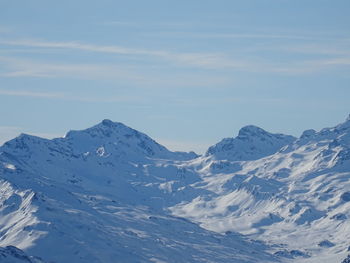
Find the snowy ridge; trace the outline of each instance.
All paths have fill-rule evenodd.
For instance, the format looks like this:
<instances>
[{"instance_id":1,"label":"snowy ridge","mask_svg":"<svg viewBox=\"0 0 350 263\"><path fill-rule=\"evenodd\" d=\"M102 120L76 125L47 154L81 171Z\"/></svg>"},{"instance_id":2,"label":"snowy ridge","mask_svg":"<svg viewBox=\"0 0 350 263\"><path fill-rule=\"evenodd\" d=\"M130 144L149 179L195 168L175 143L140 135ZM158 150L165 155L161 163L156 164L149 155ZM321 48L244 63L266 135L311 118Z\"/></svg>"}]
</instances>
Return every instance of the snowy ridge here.
<instances>
[{"instance_id":1,"label":"snowy ridge","mask_svg":"<svg viewBox=\"0 0 350 263\"><path fill-rule=\"evenodd\" d=\"M193 154L174 153L161 146L147 136L121 124L104 121L102 123L83 131L69 132L65 138L49 140L27 135L22 135L6 143L0 149L0 161L1 177L5 185L1 188L12 193L35 193L30 200L30 207L34 207L33 214L23 216L32 220L19 230L26 238L20 236L2 243L3 247L14 245L31 255L40 256L44 261L65 262L112 262L119 257L124 262L221 262L253 262L257 253L262 262L277 262L277 258L266 252L267 247L263 244L233 233L224 236L205 230L185 219L176 217L165 212L166 208L185 200L190 201L205 190L192 188L192 184L200 180L198 174L191 168L187 166L189 156L197 157ZM17 206L14 212L21 213L21 207ZM5 222L4 229L13 226ZM51 253L53 246L56 253Z\"/></svg>"},{"instance_id":2,"label":"snowy ridge","mask_svg":"<svg viewBox=\"0 0 350 263\"><path fill-rule=\"evenodd\" d=\"M27 258L33 262L113 262L117 257L124 262L247 262L321 262L340 262L347 257L350 237L350 119L343 123L320 131L307 130L299 139L286 135L269 133L255 126L247 126L241 129L237 137L225 139L210 148L203 157L193 153L171 152L146 135L122 124L106 120L86 130L68 132L65 137L49 140L23 134L0 147L0 248L0 254L10 258ZM52 247L57 250L51 254Z\"/></svg>"},{"instance_id":3,"label":"snowy ridge","mask_svg":"<svg viewBox=\"0 0 350 263\"><path fill-rule=\"evenodd\" d=\"M189 202L184 202L171 208L174 214L188 218L198 223L203 227L217 232L236 231L273 244L273 252L278 255L293 259L293 262L340 262L345 256L349 246L350 234L350 166L349 143L350 130L349 119L347 121L333 128L326 128L319 132L307 131L297 140L289 144L274 154L257 160L236 162L219 161L225 163L223 169L212 171L213 162L210 155L202 159L201 170L203 180L200 184L202 188L211 191L206 195L202 195ZM228 166L236 169L225 169ZM217 167L218 161L214 161Z\"/></svg>"},{"instance_id":4,"label":"snowy ridge","mask_svg":"<svg viewBox=\"0 0 350 263\"><path fill-rule=\"evenodd\" d=\"M210 147L206 153L206 156L210 156L216 158L214 159L219 159L235 161L248 160L255 160L273 154L284 146L291 143L296 139L292 136L285 135L281 134L275 134L269 133L262 129L253 125L249 125L242 128L236 138L226 138L221 141L215 145Z\"/></svg>"},{"instance_id":5,"label":"snowy ridge","mask_svg":"<svg viewBox=\"0 0 350 263\"><path fill-rule=\"evenodd\" d=\"M72 148L80 153L83 152L90 153L91 148L96 149L96 152L101 156L109 156L107 155L117 151L120 157L127 156L128 159L135 157L144 156L163 159L177 159L181 160L192 159L198 156L194 153L174 152L170 151L146 135L133 129L128 127L121 123L115 122L105 119L100 123L92 127L82 131L72 131L68 132L64 139Z\"/></svg>"},{"instance_id":6,"label":"snowy ridge","mask_svg":"<svg viewBox=\"0 0 350 263\"><path fill-rule=\"evenodd\" d=\"M0 247L11 245L24 249L32 245L33 241L40 237L41 231L33 233L29 230L30 226L34 225L39 221L34 215L37 210L37 208L31 203L35 195L32 191L22 191L14 190L10 183L0 180L0 230L1 232Z\"/></svg>"}]
</instances>

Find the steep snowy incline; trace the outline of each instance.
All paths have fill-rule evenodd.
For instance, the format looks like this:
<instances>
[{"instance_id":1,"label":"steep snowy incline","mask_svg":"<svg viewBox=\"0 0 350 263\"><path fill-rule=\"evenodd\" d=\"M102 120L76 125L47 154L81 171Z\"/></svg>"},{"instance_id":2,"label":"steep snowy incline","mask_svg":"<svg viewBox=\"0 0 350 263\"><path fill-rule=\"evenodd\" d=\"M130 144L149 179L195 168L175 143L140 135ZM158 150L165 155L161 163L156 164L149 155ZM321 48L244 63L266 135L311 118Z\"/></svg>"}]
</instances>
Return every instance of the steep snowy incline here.
<instances>
[{"instance_id":1,"label":"steep snowy incline","mask_svg":"<svg viewBox=\"0 0 350 263\"><path fill-rule=\"evenodd\" d=\"M340 262L348 253L350 234L350 120L331 128L327 128L317 132L311 130L304 132L300 138L287 145L274 154L257 160L241 161L219 160L208 155L192 162L203 179L194 186L208 191L189 202L185 201L171 208L174 215L181 216L198 223L203 227L210 230L222 233L229 231L238 231L249 236L266 241L273 245L272 252L293 262Z\"/></svg>"},{"instance_id":2,"label":"steep snowy incline","mask_svg":"<svg viewBox=\"0 0 350 263\"><path fill-rule=\"evenodd\" d=\"M6 246L15 246L30 255L39 256L45 261L64 262L112 262L116 259L127 262L255 262L257 256L260 262L279 262L277 258L265 251L269 248L260 242L255 242L240 235L229 232L223 235L206 230L182 218L175 217L167 213L167 207L173 206L182 201L189 201L200 195L205 195L207 190L193 187L202 180L187 159L197 156L192 153L172 153L147 136L121 124L105 121L87 130L69 132L65 138L49 140L27 135L22 135L4 144L0 149L0 171L2 198L0 209L1 245L8 254L12 251Z\"/></svg>"},{"instance_id":3,"label":"steep snowy incline","mask_svg":"<svg viewBox=\"0 0 350 263\"><path fill-rule=\"evenodd\" d=\"M206 156L210 156L216 159L223 160L239 161L244 160L255 160L273 154L286 145L291 143L296 139L292 136L280 134L275 134L269 133L262 129L255 126L251 125L242 128L236 138L226 138L221 141L215 145L210 147L206 153Z\"/></svg>"},{"instance_id":4,"label":"steep snowy incline","mask_svg":"<svg viewBox=\"0 0 350 263\"><path fill-rule=\"evenodd\" d=\"M0 248L9 244L25 248L29 247L33 241L40 237L42 233L39 231L30 235L26 235L23 231L24 228L30 226L37 224L38 220L35 214L38 208L31 203L35 194L30 190L23 191L15 190L10 183L0 180L0 229L1 233L0 244Z\"/></svg>"}]
</instances>

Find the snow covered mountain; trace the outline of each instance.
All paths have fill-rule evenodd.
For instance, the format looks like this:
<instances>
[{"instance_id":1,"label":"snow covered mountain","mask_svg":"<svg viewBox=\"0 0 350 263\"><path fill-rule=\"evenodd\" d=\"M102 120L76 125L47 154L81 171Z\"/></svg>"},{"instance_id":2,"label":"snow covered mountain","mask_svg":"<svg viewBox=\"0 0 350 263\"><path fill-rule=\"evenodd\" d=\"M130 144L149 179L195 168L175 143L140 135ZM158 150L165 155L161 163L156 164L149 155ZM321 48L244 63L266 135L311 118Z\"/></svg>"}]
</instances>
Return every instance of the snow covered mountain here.
<instances>
[{"instance_id":1,"label":"snow covered mountain","mask_svg":"<svg viewBox=\"0 0 350 263\"><path fill-rule=\"evenodd\" d=\"M260 128L252 125L250 125L242 128L236 138L226 138L221 141L215 145L210 147L206 153L206 157L207 156L215 157L217 159L234 161L251 160L255 160L273 154L284 146L291 143L296 139L292 136L285 135L281 134L271 134Z\"/></svg>"},{"instance_id":2,"label":"snow covered mountain","mask_svg":"<svg viewBox=\"0 0 350 263\"><path fill-rule=\"evenodd\" d=\"M350 118L345 122L333 128L327 128L317 132L308 130L299 138L286 145L271 155L267 155L260 159L244 161L218 160L216 154L209 151L204 157L200 157L194 162L203 180L194 186L207 190L207 194L201 195L189 202L183 202L171 208L173 214L187 218L199 224L206 229L221 233L228 231L236 231L256 239L262 240L271 244L271 251L280 256L292 259L293 262L339 262L349 253L350 225Z\"/></svg>"},{"instance_id":3,"label":"snow covered mountain","mask_svg":"<svg viewBox=\"0 0 350 263\"><path fill-rule=\"evenodd\" d=\"M49 140L23 134L0 147L0 262L11 262L282 262L341 262L349 254L350 222L350 118L343 123L320 131L307 130L300 138L279 134L272 134L254 126L243 127L236 138L225 139L208 149L205 155L199 156L194 153L171 152L146 135L122 124L106 120L86 130L68 132L65 137Z\"/></svg>"},{"instance_id":4,"label":"snow covered mountain","mask_svg":"<svg viewBox=\"0 0 350 263\"><path fill-rule=\"evenodd\" d=\"M190 201L205 190L193 189L191 185L200 180L199 175L186 166L188 160L198 157L193 153L171 152L147 136L121 124L105 120L101 123L86 130L69 132L65 138L49 140L27 135L22 135L4 144L0 149L1 198L0 203L0 245L9 253L9 246L14 246L24 251L26 256L38 256L47 262L234 262L253 262L256 254L264 262L274 262L278 260L265 251L267 247L260 242L253 241L238 234L223 235L206 230L183 218L179 218L166 212L166 208L185 200ZM26 262L21 252L9 254L20 262Z\"/></svg>"}]
</instances>

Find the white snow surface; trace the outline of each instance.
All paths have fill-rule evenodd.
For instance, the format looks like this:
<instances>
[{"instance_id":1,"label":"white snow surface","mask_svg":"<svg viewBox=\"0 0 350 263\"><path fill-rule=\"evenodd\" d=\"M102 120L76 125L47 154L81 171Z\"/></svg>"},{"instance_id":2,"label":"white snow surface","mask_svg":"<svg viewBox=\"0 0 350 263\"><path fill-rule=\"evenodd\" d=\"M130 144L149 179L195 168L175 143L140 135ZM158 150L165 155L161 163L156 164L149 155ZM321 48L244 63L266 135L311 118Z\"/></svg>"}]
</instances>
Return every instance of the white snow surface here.
<instances>
[{"instance_id":1,"label":"white snow surface","mask_svg":"<svg viewBox=\"0 0 350 263\"><path fill-rule=\"evenodd\" d=\"M106 120L86 130L69 132L64 138L49 140L23 134L0 147L0 261L9 262L101 262L298 262L340 262L349 254L350 225L350 119L341 124L320 131L306 130L300 138L279 134L272 134L254 126L247 126L241 129L237 138L228 138L209 148L205 156L199 156L194 153L172 152L145 135L122 124Z\"/></svg>"}]
</instances>

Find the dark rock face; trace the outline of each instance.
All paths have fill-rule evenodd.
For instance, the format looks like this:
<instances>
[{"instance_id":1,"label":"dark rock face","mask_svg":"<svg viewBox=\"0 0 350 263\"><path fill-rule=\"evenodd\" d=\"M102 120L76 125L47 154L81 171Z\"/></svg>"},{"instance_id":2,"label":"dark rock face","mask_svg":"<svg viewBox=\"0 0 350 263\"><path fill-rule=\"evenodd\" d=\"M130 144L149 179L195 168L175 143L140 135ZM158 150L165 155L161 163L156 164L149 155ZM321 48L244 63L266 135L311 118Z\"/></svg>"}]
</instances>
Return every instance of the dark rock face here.
<instances>
[{"instance_id":1,"label":"dark rock face","mask_svg":"<svg viewBox=\"0 0 350 263\"><path fill-rule=\"evenodd\" d=\"M348 255L348 257L344 259L341 263L350 263L350 255Z\"/></svg>"},{"instance_id":2,"label":"dark rock face","mask_svg":"<svg viewBox=\"0 0 350 263\"><path fill-rule=\"evenodd\" d=\"M318 245L321 247L334 247L332 246L336 245L328 240L325 240L321 241Z\"/></svg>"},{"instance_id":3,"label":"dark rock face","mask_svg":"<svg viewBox=\"0 0 350 263\"><path fill-rule=\"evenodd\" d=\"M350 192L346 192L341 195L341 199L346 202L349 202L350 200Z\"/></svg>"},{"instance_id":4,"label":"dark rock face","mask_svg":"<svg viewBox=\"0 0 350 263\"><path fill-rule=\"evenodd\" d=\"M8 263L12 262L25 263L45 263L41 259L37 257L29 256L26 253L14 246L9 246L5 247L0 247L0 262Z\"/></svg>"},{"instance_id":5,"label":"dark rock face","mask_svg":"<svg viewBox=\"0 0 350 263\"><path fill-rule=\"evenodd\" d=\"M299 250L292 250L290 251L286 250L282 250L274 253L274 255L279 256L277 257L282 257L291 259L299 257L303 257L306 258L311 257L308 254L303 252Z\"/></svg>"},{"instance_id":6,"label":"dark rock face","mask_svg":"<svg viewBox=\"0 0 350 263\"><path fill-rule=\"evenodd\" d=\"M339 213L331 217L331 219L336 220L346 220L347 218L347 216L346 215L342 213Z\"/></svg>"}]
</instances>

